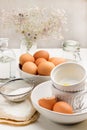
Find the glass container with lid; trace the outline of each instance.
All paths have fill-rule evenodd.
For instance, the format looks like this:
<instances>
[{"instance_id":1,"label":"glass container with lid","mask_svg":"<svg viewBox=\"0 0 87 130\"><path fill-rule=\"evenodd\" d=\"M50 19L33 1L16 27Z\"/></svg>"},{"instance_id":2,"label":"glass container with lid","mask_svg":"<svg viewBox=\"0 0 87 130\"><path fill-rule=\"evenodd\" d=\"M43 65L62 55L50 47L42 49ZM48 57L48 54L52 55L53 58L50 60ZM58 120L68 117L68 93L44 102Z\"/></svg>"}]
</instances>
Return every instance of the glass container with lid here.
<instances>
[{"instance_id":1,"label":"glass container with lid","mask_svg":"<svg viewBox=\"0 0 87 130\"><path fill-rule=\"evenodd\" d=\"M15 77L16 69L15 65L16 67L16 60L15 62L16 58L15 54L13 50L8 48L8 40L10 39L6 38L0 38L0 83L1 83L7 80Z\"/></svg>"},{"instance_id":2,"label":"glass container with lid","mask_svg":"<svg viewBox=\"0 0 87 130\"><path fill-rule=\"evenodd\" d=\"M74 61L78 62L81 61L80 50L80 43L77 41L72 40L68 40L64 42L62 47L63 53L63 57L68 59Z\"/></svg>"}]
</instances>

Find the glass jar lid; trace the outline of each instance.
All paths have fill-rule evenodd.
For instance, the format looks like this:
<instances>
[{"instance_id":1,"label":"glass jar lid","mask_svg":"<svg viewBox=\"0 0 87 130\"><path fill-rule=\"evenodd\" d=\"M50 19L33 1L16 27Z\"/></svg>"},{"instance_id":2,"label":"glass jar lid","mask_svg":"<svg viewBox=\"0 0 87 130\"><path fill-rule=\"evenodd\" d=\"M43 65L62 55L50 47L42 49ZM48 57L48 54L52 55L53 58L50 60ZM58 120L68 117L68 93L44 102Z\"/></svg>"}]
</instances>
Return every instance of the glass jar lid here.
<instances>
[{"instance_id":1,"label":"glass jar lid","mask_svg":"<svg viewBox=\"0 0 87 130\"><path fill-rule=\"evenodd\" d=\"M64 42L63 45L63 50L65 51L78 52L80 51L80 43L77 41L72 40L68 40Z\"/></svg>"}]
</instances>

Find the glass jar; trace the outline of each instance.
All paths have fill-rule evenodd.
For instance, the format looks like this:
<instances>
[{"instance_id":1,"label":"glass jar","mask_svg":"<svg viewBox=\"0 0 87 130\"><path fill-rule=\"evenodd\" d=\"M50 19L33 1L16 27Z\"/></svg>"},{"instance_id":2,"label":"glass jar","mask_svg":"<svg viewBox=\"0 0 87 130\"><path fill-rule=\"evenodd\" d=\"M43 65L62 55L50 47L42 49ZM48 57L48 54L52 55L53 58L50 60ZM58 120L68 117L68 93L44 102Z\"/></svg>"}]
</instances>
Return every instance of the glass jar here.
<instances>
[{"instance_id":1,"label":"glass jar","mask_svg":"<svg viewBox=\"0 0 87 130\"><path fill-rule=\"evenodd\" d=\"M12 49L9 49L8 46L8 38L0 38L0 83L2 83L7 80L13 78L15 78L16 70L16 58L15 54Z\"/></svg>"},{"instance_id":2,"label":"glass jar","mask_svg":"<svg viewBox=\"0 0 87 130\"><path fill-rule=\"evenodd\" d=\"M79 62L81 61L80 50L80 43L77 41L72 40L68 40L64 42L62 47L63 53L63 57L70 60L74 61Z\"/></svg>"}]
</instances>

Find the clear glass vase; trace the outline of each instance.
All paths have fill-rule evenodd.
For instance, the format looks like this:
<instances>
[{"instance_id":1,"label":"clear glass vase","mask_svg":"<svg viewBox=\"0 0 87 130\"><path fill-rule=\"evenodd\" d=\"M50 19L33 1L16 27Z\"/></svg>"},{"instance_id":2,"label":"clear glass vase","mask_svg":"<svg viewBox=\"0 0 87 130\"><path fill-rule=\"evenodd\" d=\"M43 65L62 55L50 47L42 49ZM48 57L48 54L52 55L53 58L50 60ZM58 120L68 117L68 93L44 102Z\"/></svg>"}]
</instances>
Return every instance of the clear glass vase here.
<instances>
[{"instance_id":1,"label":"clear glass vase","mask_svg":"<svg viewBox=\"0 0 87 130\"><path fill-rule=\"evenodd\" d=\"M27 39L22 39L20 47L21 51L21 53L31 53L32 54L36 51L37 47L37 43L35 42L30 42L25 40Z\"/></svg>"}]
</instances>

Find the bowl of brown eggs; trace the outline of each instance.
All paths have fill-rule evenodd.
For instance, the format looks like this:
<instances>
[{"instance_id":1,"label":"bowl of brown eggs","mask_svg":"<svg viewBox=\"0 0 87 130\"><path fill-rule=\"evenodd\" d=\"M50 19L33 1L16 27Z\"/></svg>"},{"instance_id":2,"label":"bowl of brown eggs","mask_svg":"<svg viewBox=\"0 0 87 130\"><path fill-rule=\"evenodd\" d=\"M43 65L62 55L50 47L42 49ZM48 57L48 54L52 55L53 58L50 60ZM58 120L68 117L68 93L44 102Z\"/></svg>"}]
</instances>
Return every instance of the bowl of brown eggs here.
<instances>
[{"instance_id":1,"label":"bowl of brown eggs","mask_svg":"<svg viewBox=\"0 0 87 130\"><path fill-rule=\"evenodd\" d=\"M25 53L20 55L19 60L19 73L21 78L26 79L30 79L34 81L35 83L35 85L37 85L45 81L50 80L50 74L52 70L56 65L66 62L66 59L65 59L61 57L50 57L50 56L49 52L48 52L44 50L38 50L40 51L36 51L32 56L30 53Z\"/></svg>"}]
</instances>

